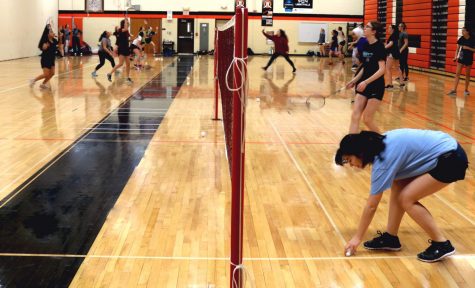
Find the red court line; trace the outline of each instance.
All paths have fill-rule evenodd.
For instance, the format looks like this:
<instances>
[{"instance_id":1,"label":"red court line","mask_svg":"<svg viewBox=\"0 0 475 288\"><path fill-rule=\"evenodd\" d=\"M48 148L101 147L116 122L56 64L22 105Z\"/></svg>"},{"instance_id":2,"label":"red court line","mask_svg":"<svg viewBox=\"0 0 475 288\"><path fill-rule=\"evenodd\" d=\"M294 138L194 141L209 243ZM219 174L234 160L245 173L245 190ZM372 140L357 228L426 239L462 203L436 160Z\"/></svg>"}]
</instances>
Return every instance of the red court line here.
<instances>
[{"instance_id":1,"label":"red court line","mask_svg":"<svg viewBox=\"0 0 475 288\"><path fill-rule=\"evenodd\" d=\"M429 123L433 123L450 131L456 132L455 133L470 139L475 141L475 137L471 136L452 128L445 125L441 123L435 121L425 116L423 116L415 112L405 109L399 107L395 105L392 106L395 107L401 111L406 112L415 116L419 118L428 121ZM390 104L391 103L386 100L382 100L382 102L387 103L385 104L390 105Z\"/></svg>"}]
</instances>

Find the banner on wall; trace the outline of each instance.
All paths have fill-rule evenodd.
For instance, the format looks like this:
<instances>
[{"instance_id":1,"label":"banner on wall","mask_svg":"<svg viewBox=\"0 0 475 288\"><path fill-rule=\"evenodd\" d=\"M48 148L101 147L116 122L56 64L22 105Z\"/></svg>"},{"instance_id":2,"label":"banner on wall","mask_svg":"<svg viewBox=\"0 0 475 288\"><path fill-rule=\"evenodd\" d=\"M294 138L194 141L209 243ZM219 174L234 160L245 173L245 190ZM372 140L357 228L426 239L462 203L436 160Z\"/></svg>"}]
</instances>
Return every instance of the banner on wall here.
<instances>
[{"instance_id":1,"label":"banner on wall","mask_svg":"<svg viewBox=\"0 0 475 288\"><path fill-rule=\"evenodd\" d=\"M261 26L273 26L273 0L263 0L262 5L262 11Z\"/></svg>"},{"instance_id":2,"label":"banner on wall","mask_svg":"<svg viewBox=\"0 0 475 288\"><path fill-rule=\"evenodd\" d=\"M297 12L301 9L312 9L313 7L313 0L284 0L283 3L284 8L285 12Z\"/></svg>"}]
</instances>

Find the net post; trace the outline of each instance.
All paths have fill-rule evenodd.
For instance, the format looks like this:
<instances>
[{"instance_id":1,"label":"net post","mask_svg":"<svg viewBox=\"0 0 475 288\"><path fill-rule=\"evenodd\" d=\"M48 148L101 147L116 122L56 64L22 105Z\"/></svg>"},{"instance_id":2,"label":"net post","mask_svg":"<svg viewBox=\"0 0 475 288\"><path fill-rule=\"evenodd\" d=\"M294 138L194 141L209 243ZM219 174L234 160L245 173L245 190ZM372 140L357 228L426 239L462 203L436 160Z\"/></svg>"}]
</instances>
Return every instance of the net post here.
<instances>
[{"instance_id":1,"label":"net post","mask_svg":"<svg viewBox=\"0 0 475 288\"><path fill-rule=\"evenodd\" d=\"M218 67L218 31L219 30L215 29L215 33L214 60L214 82L215 102L215 115L213 119L211 120L219 120L218 116L219 104L219 90L218 92L219 87L217 71Z\"/></svg>"},{"instance_id":2,"label":"net post","mask_svg":"<svg viewBox=\"0 0 475 288\"><path fill-rule=\"evenodd\" d=\"M239 288L243 287L242 269L235 269L237 265L242 265L243 243L243 220L244 198L244 170L245 148L244 134L245 128L245 105L240 101L245 101L246 86L245 83L247 75L246 65L238 60L233 67L234 81L235 87L242 87L237 91L233 91L233 109L232 166L231 181L232 185L231 208L231 270L230 288ZM234 58L240 58L247 62L247 45L248 15L247 8L240 7L236 7L235 30Z\"/></svg>"}]
</instances>

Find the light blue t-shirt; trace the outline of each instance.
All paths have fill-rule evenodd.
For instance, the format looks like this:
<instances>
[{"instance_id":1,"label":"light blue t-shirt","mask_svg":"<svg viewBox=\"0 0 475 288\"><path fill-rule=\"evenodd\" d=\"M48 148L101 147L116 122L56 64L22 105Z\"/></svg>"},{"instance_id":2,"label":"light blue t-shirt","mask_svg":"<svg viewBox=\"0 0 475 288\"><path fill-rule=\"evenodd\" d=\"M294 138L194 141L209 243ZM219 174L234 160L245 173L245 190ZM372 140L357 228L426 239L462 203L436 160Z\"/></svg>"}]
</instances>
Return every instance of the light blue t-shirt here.
<instances>
[{"instance_id":1,"label":"light blue t-shirt","mask_svg":"<svg viewBox=\"0 0 475 288\"><path fill-rule=\"evenodd\" d=\"M371 194L373 195L381 193L390 188L394 180L404 179L424 174L436 167L439 156L457 148L457 141L449 135L443 132L427 130L407 129L397 129L385 133L386 137L384 140L386 147L384 151L380 154L381 158L376 157L372 166L371 181Z\"/></svg>"}]
</instances>

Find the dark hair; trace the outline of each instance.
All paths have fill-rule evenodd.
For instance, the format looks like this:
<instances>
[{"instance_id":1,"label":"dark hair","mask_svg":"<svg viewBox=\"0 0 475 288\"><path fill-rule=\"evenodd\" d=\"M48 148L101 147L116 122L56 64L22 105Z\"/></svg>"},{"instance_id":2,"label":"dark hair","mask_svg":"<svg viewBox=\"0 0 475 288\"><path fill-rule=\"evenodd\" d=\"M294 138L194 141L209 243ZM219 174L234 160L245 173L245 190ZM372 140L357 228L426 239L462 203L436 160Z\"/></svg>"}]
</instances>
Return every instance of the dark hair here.
<instances>
[{"instance_id":1,"label":"dark hair","mask_svg":"<svg viewBox=\"0 0 475 288\"><path fill-rule=\"evenodd\" d=\"M396 25L392 24L393 25L390 25L393 31L393 32L390 36L391 38L394 34L397 39L398 37L398 30Z\"/></svg>"},{"instance_id":2,"label":"dark hair","mask_svg":"<svg viewBox=\"0 0 475 288\"><path fill-rule=\"evenodd\" d=\"M280 29L279 28L280 34L280 36L286 39L287 41L288 39L288 38L284 30Z\"/></svg>"},{"instance_id":3,"label":"dark hair","mask_svg":"<svg viewBox=\"0 0 475 288\"><path fill-rule=\"evenodd\" d=\"M372 25L372 30L376 32L375 36L377 40L378 39L380 38L380 35L382 31L383 26L380 22L376 21L370 21L371 27Z\"/></svg>"},{"instance_id":4,"label":"dark hair","mask_svg":"<svg viewBox=\"0 0 475 288\"><path fill-rule=\"evenodd\" d=\"M123 29L125 26L125 19L124 19L120 21L120 29Z\"/></svg>"},{"instance_id":5,"label":"dark hair","mask_svg":"<svg viewBox=\"0 0 475 288\"><path fill-rule=\"evenodd\" d=\"M332 34L333 36L338 35L338 34L337 30L332 30Z\"/></svg>"},{"instance_id":6,"label":"dark hair","mask_svg":"<svg viewBox=\"0 0 475 288\"><path fill-rule=\"evenodd\" d=\"M465 26L461 28L464 29L468 32L468 33L470 37L472 36L472 32L470 28L470 27Z\"/></svg>"},{"instance_id":7,"label":"dark hair","mask_svg":"<svg viewBox=\"0 0 475 288\"><path fill-rule=\"evenodd\" d=\"M99 42L102 41L103 38L107 36L107 31L102 31L104 32L100 35Z\"/></svg>"},{"instance_id":8,"label":"dark hair","mask_svg":"<svg viewBox=\"0 0 475 288\"><path fill-rule=\"evenodd\" d=\"M342 27L340 26L339 25L338 30L342 31Z\"/></svg>"},{"instance_id":9,"label":"dark hair","mask_svg":"<svg viewBox=\"0 0 475 288\"><path fill-rule=\"evenodd\" d=\"M380 157L380 153L384 151L386 146L384 142L385 136L375 132L369 131L362 131L358 134L348 134L341 140L339 148L336 153L335 158L335 163L338 165L344 165L343 158L344 155L353 155L361 159L364 168L368 163L373 163L376 157Z\"/></svg>"},{"instance_id":10,"label":"dark hair","mask_svg":"<svg viewBox=\"0 0 475 288\"><path fill-rule=\"evenodd\" d=\"M50 24L47 24L45 27L39 42L38 44L38 48L41 50L43 50L42 48L43 44L49 41L48 35L49 35L51 28L50 29Z\"/></svg>"}]
</instances>

